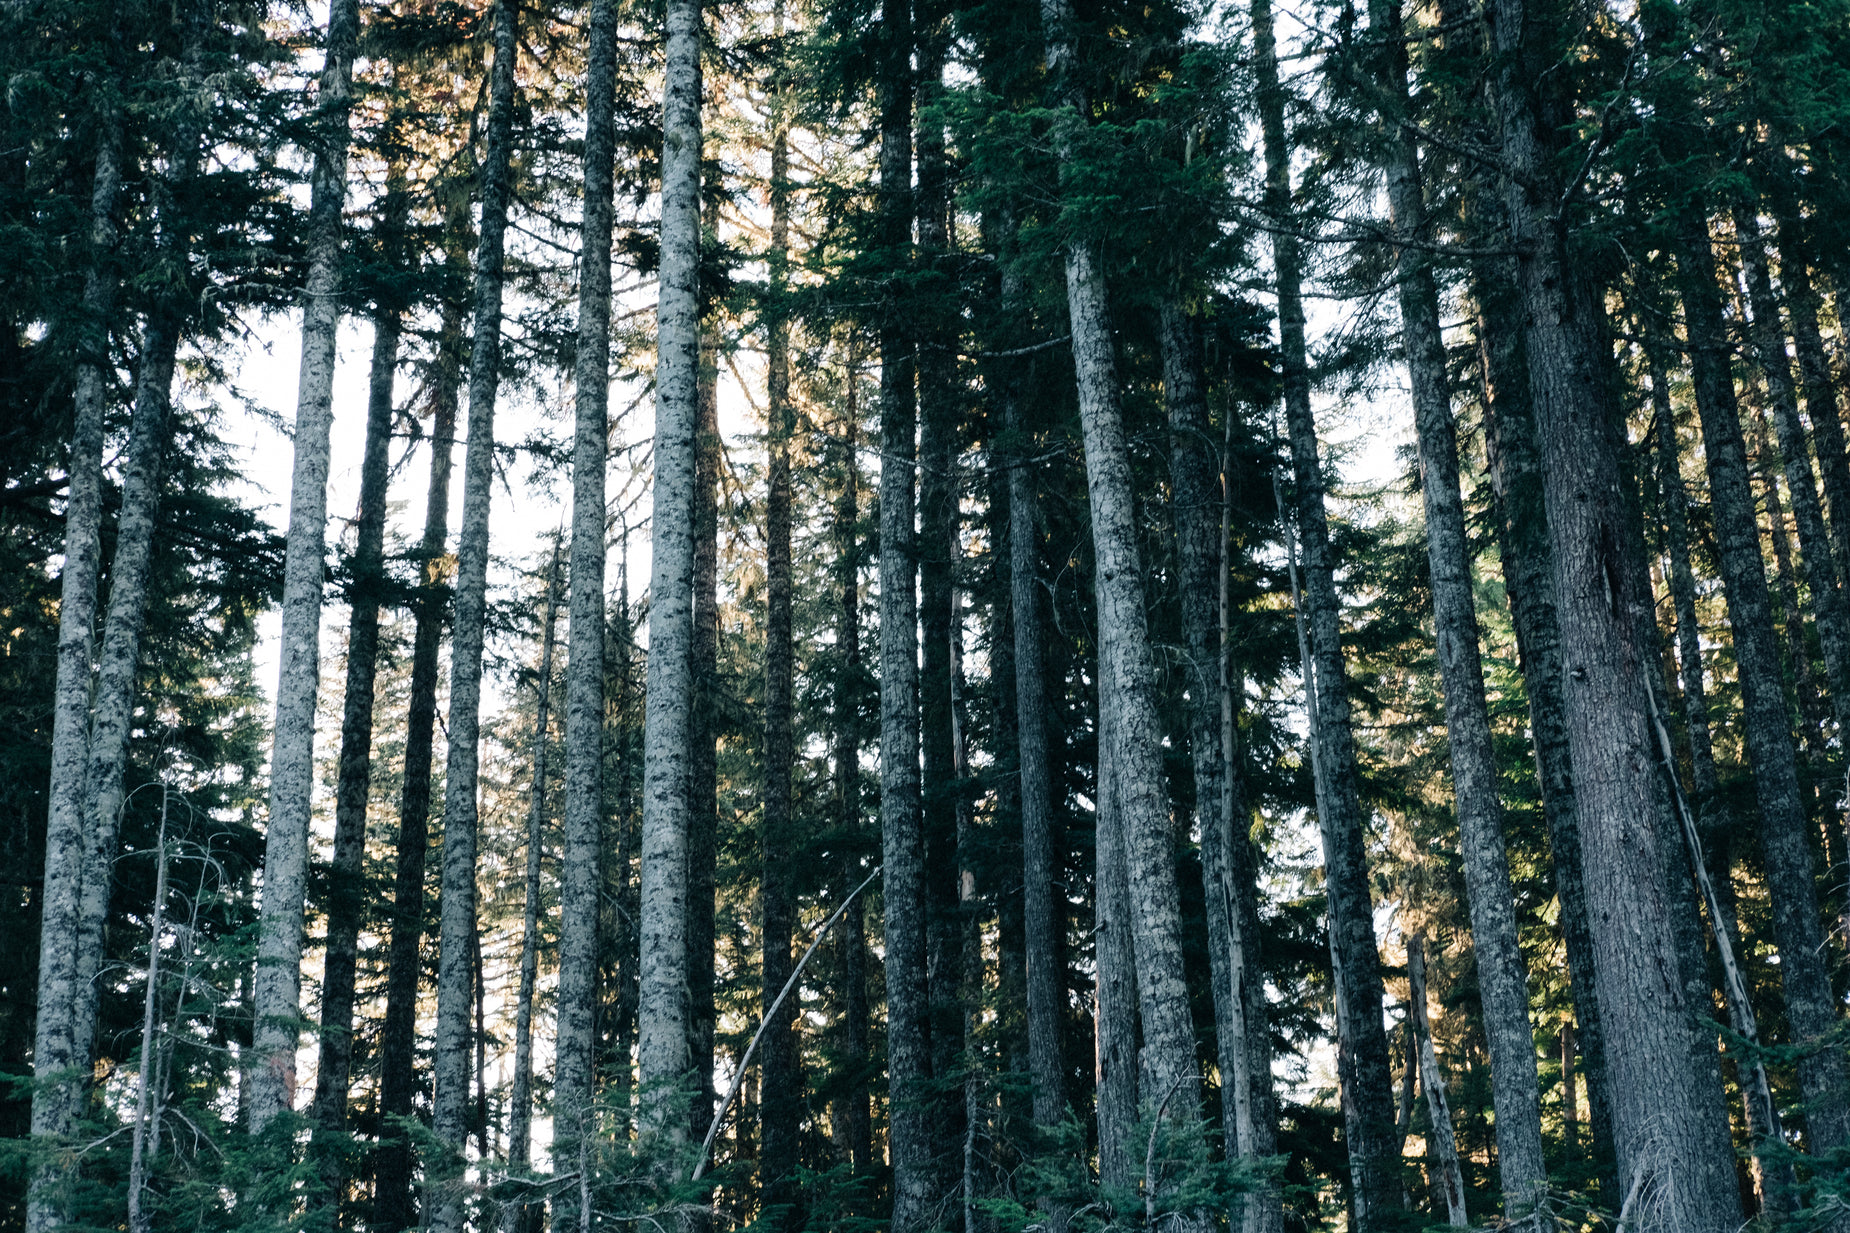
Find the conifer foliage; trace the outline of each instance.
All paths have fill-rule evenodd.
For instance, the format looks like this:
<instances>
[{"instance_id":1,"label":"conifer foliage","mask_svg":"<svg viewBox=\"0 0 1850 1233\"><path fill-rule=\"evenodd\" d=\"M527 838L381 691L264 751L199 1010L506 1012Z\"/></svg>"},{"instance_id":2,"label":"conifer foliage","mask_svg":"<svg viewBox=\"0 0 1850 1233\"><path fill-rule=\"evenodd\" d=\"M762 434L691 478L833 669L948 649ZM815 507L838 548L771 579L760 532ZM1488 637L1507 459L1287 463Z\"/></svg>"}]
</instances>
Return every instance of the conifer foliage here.
<instances>
[{"instance_id":1,"label":"conifer foliage","mask_svg":"<svg viewBox=\"0 0 1850 1233\"><path fill-rule=\"evenodd\" d=\"M1844 0L1226 2L1087 0L168 0L19 0L0 13L0 865L0 1231L752 1229L772 1233L1263 1233L1471 1228L1689 1233L1850 1225L1850 16Z\"/></svg>"}]
</instances>

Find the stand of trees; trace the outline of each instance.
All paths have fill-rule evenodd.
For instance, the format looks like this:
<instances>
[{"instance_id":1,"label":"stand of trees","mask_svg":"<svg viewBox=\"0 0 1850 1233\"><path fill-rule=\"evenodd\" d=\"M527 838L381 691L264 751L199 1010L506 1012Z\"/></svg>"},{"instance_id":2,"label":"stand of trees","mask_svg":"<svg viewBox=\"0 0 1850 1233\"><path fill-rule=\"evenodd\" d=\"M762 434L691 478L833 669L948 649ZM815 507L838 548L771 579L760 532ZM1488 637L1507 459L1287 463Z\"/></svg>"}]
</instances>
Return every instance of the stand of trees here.
<instances>
[{"instance_id":1,"label":"stand of trees","mask_svg":"<svg viewBox=\"0 0 1850 1233\"><path fill-rule=\"evenodd\" d=\"M31 0L0 12L0 723L0 938L0 1229L576 1230L744 1225L779 1233L1509 1228L1695 1233L1843 1228L1850 1219L1850 333L1850 11L1838 0L1190 5L1183 0L333 1L327 7ZM264 335L299 341L299 388L286 423L238 375ZM234 450L268 415L293 462ZM364 359L366 398L347 406L336 373Z\"/></svg>"}]
</instances>

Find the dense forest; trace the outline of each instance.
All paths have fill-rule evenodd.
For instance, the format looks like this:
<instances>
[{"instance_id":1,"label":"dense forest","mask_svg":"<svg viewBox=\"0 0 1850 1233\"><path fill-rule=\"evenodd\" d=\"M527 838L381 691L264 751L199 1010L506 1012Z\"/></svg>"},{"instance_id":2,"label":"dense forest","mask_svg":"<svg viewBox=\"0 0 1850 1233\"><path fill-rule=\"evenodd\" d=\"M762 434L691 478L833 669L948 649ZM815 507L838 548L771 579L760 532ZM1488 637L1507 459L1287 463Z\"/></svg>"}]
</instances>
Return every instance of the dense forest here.
<instances>
[{"instance_id":1,"label":"dense forest","mask_svg":"<svg viewBox=\"0 0 1850 1233\"><path fill-rule=\"evenodd\" d=\"M1667 1233L1850 1229L1850 2L1826 0L911 0L6 0L0 33L0 1230L765 1233L1407 1233L1436 1227Z\"/></svg>"}]
</instances>

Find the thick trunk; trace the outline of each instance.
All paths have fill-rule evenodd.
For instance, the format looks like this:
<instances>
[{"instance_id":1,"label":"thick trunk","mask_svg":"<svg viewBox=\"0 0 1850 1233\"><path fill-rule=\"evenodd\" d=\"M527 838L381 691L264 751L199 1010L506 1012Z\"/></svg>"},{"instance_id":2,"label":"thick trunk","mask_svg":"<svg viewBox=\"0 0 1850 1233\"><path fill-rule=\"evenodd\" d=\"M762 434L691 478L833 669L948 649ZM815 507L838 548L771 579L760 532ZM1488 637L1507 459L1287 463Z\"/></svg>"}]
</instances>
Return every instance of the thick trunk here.
<instances>
[{"instance_id":1,"label":"thick trunk","mask_svg":"<svg viewBox=\"0 0 1850 1233\"><path fill-rule=\"evenodd\" d=\"M1428 1018L1423 935L1415 934L1407 939L1410 1027L1417 1045L1421 1086L1425 1092L1430 1124L1427 1139L1427 1152L1434 1179L1434 1188L1443 1198L1449 1226L1468 1227L1464 1185L1444 1077L1439 1067Z\"/></svg>"},{"instance_id":2,"label":"thick trunk","mask_svg":"<svg viewBox=\"0 0 1850 1233\"><path fill-rule=\"evenodd\" d=\"M792 967L791 947L797 923L789 860L794 845L791 768L795 760L793 714L794 684L791 442L795 416L791 402L789 329L782 301L773 304L768 332L767 426L770 458L766 510L766 624L760 902L762 917L760 1012L769 1017ZM776 1228L800 1227L799 1214L789 1209L799 1196L797 1181L800 1081L794 1005L766 1025L762 1049L759 1174L761 1203L768 1209L786 1209L774 1217ZM771 205L771 272L774 294L784 293L789 259L789 142L782 90L774 87L772 102ZM781 3L777 12L778 34L783 34Z\"/></svg>"},{"instance_id":3,"label":"thick trunk","mask_svg":"<svg viewBox=\"0 0 1850 1233\"><path fill-rule=\"evenodd\" d=\"M1636 578L1624 563L1637 555L1637 530L1626 504L1598 330L1577 273L1568 268L1565 231L1551 216L1561 193L1551 181L1553 128L1543 123L1533 91L1541 80L1525 0L1494 0L1487 12L1498 66L1494 90L1504 156L1519 175L1506 185L1507 223L1516 245L1531 393L1542 449L1542 472L1561 634L1562 678L1612 1108L1620 1194L1649 1186L1660 1201L1638 1217L1643 1229L1717 1233L1736 1228L1741 1219L1722 1095L1699 1056L1705 1045L1680 972L1664 849L1671 840L1655 783L1646 710L1651 641L1643 630L1652 599L1636 593Z\"/></svg>"},{"instance_id":4,"label":"thick trunk","mask_svg":"<svg viewBox=\"0 0 1850 1233\"><path fill-rule=\"evenodd\" d=\"M1140 1067L1137 1043L1138 971L1131 934L1129 892L1115 769L1102 754L1096 764L1094 904L1095 1032L1095 1092L1100 1180L1107 1186L1126 1189L1133 1184L1136 1152L1135 1131L1138 1116ZM1098 749L1107 748L1110 718L1101 710L1098 731Z\"/></svg>"},{"instance_id":5,"label":"thick trunk","mask_svg":"<svg viewBox=\"0 0 1850 1233\"><path fill-rule=\"evenodd\" d=\"M1486 450L1496 505L1499 557L1527 695L1531 742L1549 842L1560 926L1567 958L1582 1067L1588 1089L1588 1115L1595 1167L1604 1168L1612 1153L1611 1114L1598 1005L1594 949L1583 869L1562 674L1560 632L1539 457L1519 320L1494 271L1482 270L1473 279L1485 316L1479 323L1480 353L1485 388Z\"/></svg>"},{"instance_id":6,"label":"thick trunk","mask_svg":"<svg viewBox=\"0 0 1850 1233\"><path fill-rule=\"evenodd\" d=\"M371 776L374 689L379 648L379 622L384 576L383 552L394 385L401 333L398 313L383 309L375 318L361 486L349 598L350 611L345 688L336 795L333 858L329 874L326 945L321 1003L321 1033L313 1113L316 1134L327 1139L320 1164L331 1202L339 1203L347 1170L338 1139L345 1130L353 1051L353 1028L359 936L367 915L363 867Z\"/></svg>"},{"instance_id":7,"label":"thick trunk","mask_svg":"<svg viewBox=\"0 0 1850 1233\"><path fill-rule=\"evenodd\" d=\"M253 1007L255 1057L251 1066L250 1127L254 1133L293 1107L312 799L314 718L319 681L319 638L325 564L325 532L333 385L341 297L342 211L345 198L352 67L358 43L358 0L333 0L315 118L315 153L307 228L308 259L282 606L282 628Z\"/></svg>"},{"instance_id":8,"label":"thick trunk","mask_svg":"<svg viewBox=\"0 0 1850 1233\"><path fill-rule=\"evenodd\" d=\"M1788 1016L1794 1043L1814 1043L1831 1031L1838 1021L1824 960L1824 940L1781 673L1718 286L1705 220L1690 212L1679 227L1678 274L1689 334L1691 371L1702 428L1714 523L1743 702L1744 739L1753 769L1760 814L1759 829ZM1814 1146L1828 1150L1850 1142L1850 1120L1841 1096L1847 1078L1840 1052L1824 1048L1801 1059L1798 1070Z\"/></svg>"},{"instance_id":9,"label":"thick trunk","mask_svg":"<svg viewBox=\"0 0 1850 1233\"><path fill-rule=\"evenodd\" d=\"M927 887L920 778L920 690L917 635L915 512L916 430L915 349L894 302L881 325L879 533L880 776L885 922L889 1102L888 1147L894 1173L892 1222L895 1233L915 1233L931 1224L938 1199L932 1159L930 1020ZM881 139L879 166L881 238L893 262L903 261L909 249L911 225L911 16L908 0L884 0L882 12L885 39L880 81Z\"/></svg>"},{"instance_id":10,"label":"thick trunk","mask_svg":"<svg viewBox=\"0 0 1850 1233\"><path fill-rule=\"evenodd\" d=\"M671 0L667 7L656 418L640 880L639 1070L647 1131L678 1141L689 1129L690 1008L688 994L688 797L691 743L695 460L698 420L701 101L700 0Z\"/></svg>"},{"instance_id":11,"label":"thick trunk","mask_svg":"<svg viewBox=\"0 0 1850 1233\"><path fill-rule=\"evenodd\" d=\"M1296 237L1283 227L1272 238L1284 376L1284 398L1296 491L1292 514L1303 551L1305 613L1310 655L1306 688L1319 767L1317 806L1325 863L1330 941L1336 984L1339 1074L1356 1226L1365 1233L1379 1226L1399 1204L1390 1068L1381 1015L1382 983L1373 925L1357 767L1340 638L1340 605L1335 591L1321 468L1312 414L1301 289L1302 265ZM1266 162L1265 206L1283 224L1291 214L1290 156L1269 1L1251 0L1259 83L1259 105Z\"/></svg>"},{"instance_id":12,"label":"thick trunk","mask_svg":"<svg viewBox=\"0 0 1850 1233\"><path fill-rule=\"evenodd\" d=\"M1432 590L1435 651L1440 670L1456 811L1486 1039L1490 1052L1498 1167L1507 1219L1526 1216L1543 1197L1547 1183L1540 1122L1540 1102L1524 960L1520 950L1479 645L1470 549L1460 486L1456 433L1451 411L1437 287L1429 252L1419 246L1428 225L1419 153L1412 134L1402 129L1389 138L1386 177L1391 222L1400 237L1416 242L1396 249L1397 286L1415 421ZM1377 0L1370 15L1389 48L1383 93L1393 122L1405 108L1407 71L1399 4ZM1462 1201L1451 1209L1454 1224L1462 1224ZM1424 1019L1416 994L1416 1021Z\"/></svg>"},{"instance_id":13,"label":"thick trunk","mask_svg":"<svg viewBox=\"0 0 1850 1233\"><path fill-rule=\"evenodd\" d=\"M1142 1072L1151 1081L1150 1102L1165 1105L1176 1124L1188 1128L1201 1118L1202 1101L1182 952L1180 899L1162 760L1163 739L1155 705L1152 661L1136 537L1133 492L1103 268L1092 240L1073 236L1065 250L1065 285L1086 466L1095 578L1099 655L1100 765L1110 769L1112 807L1103 824L1117 830L1110 840L1122 844L1143 1043ZM1041 9L1049 72L1062 113L1054 121L1056 155L1064 168L1073 169L1078 126L1085 124L1084 96L1079 90L1074 14L1065 0L1043 0Z\"/></svg>"},{"instance_id":14,"label":"thick trunk","mask_svg":"<svg viewBox=\"0 0 1850 1233\"><path fill-rule=\"evenodd\" d=\"M533 1005L538 973L540 900L547 802L550 711L561 545L555 540L543 610L541 649L538 671L524 877L524 900L515 1012L514 1069L509 1097L507 1161L510 1172L524 1171L530 1163L533 1064L532 1055ZM531 1206L518 1202L503 1209L502 1229L509 1233L537 1227Z\"/></svg>"},{"instance_id":15,"label":"thick trunk","mask_svg":"<svg viewBox=\"0 0 1850 1233\"><path fill-rule=\"evenodd\" d=\"M592 1096L597 1016L597 966L604 823L606 474L608 450L609 341L615 144L615 91L619 14L617 0L597 0L591 10L586 81L586 130L583 163L585 213L582 225L576 366L565 725L565 795L561 854L559 963L555 1077L553 1094L555 1151L571 1160L582 1137L592 1129L586 1121Z\"/></svg>"},{"instance_id":16,"label":"thick trunk","mask_svg":"<svg viewBox=\"0 0 1850 1233\"><path fill-rule=\"evenodd\" d=\"M485 150L480 174L481 212L475 266L463 499L459 530L445 766L436 1021L433 1046L433 1131L439 1150L450 1158L429 1162L428 1220L435 1233L456 1233L463 1225L462 1152L469 1127L469 1060L471 993L471 942L476 936L476 865L481 683L485 628L490 506L494 469L494 422L500 378L504 245L510 201L510 167L517 45L517 0L497 0L493 21L493 50Z\"/></svg>"},{"instance_id":17,"label":"thick trunk","mask_svg":"<svg viewBox=\"0 0 1850 1233\"><path fill-rule=\"evenodd\" d=\"M79 328L65 519L64 562L60 580L59 623L45 865L40 895L41 931L33 1058L35 1082L30 1127L33 1136L63 1137L73 1130L84 1095L88 1049L76 1039L79 953L77 929L89 861L87 798L91 674L102 530L104 418L107 388L114 376L108 356L108 332L115 285L107 264L117 241L113 215L121 178L114 126L106 122L93 172L88 260ZM62 1172L50 1163L31 1174L26 1221L30 1233L44 1233L63 1219L55 1189Z\"/></svg>"}]
</instances>

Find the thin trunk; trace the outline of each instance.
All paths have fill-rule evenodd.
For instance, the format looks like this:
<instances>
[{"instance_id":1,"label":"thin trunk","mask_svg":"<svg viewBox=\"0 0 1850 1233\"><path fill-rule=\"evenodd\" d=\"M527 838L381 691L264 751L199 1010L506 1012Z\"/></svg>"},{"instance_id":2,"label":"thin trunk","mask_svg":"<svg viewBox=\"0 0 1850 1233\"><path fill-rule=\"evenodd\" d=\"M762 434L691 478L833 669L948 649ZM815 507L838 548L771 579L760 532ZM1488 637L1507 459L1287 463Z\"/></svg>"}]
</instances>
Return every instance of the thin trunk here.
<instances>
[{"instance_id":1,"label":"thin trunk","mask_svg":"<svg viewBox=\"0 0 1850 1233\"><path fill-rule=\"evenodd\" d=\"M33 1056L34 1080L30 1127L33 1136L60 1139L73 1131L84 1097L88 1049L76 1039L79 954L77 928L89 862L87 795L92 663L102 531L104 412L113 371L109 358L108 333L115 286L109 263L117 240L113 215L121 176L114 123L106 118L93 172L88 261L75 350L77 358L60 598L46 851L40 894L41 930ZM56 1188L63 1171L53 1161L31 1172L25 1225L33 1233L46 1233L64 1218Z\"/></svg>"},{"instance_id":2,"label":"thin trunk","mask_svg":"<svg viewBox=\"0 0 1850 1233\"><path fill-rule=\"evenodd\" d=\"M1319 765L1317 809L1324 855L1331 945L1338 1011L1338 1062L1356 1227L1366 1233L1382 1225L1399 1204L1390 1069L1381 1013L1383 990L1374 932L1354 742L1340 636L1340 603L1335 590L1321 467L1312 410L1301 291L1302 259L1295 236L1283 227L1271 237L1283 363L1284 400L1295 482L1294 520L1304 556L1304 591L1310 655L1305 683ZM1269 0L1251 0L1258 79L1258 99L1266 164L1265 208L1282 223L1291 216L1290 153Z\"/></svg>"},{"instance_id":3,"label":"thin trunk","mask_svg":"<svg viewBox=\"0 0 1850 1233\"><path fill-rule=\"evenodd\" d=\"M716 1017L714 973L717 822L717 749L719 717L717 556L718 552L718 493L721 446L718 427L719 322L710 317L702 322L699 350L698 403L693 520L694 539L691 745L688 780L688 822L687 953L693 1082L691 1130L695 1139L704 1139L712 1122L715 1096L712 1087ZM703 221L704 243L717 243L718 197L709 196Z\"/></svg>"},{"instance_id":4,"label":"thin trunk","mask_svg":"<svg viewBox=\"0 0 1850 1233\"><path fill-rule=\"evenodd\" d=\"M1525 1217L1544 1197L1547 1184L1540 1120L1540 1101L1524 959L1520 949L1479 644L1470 548L1463 505L1437 285L1429 252L1415 244L1424 240L1428 222L1418 147L1412 134L1399 125L1388 143L1387 188L1391 222L1399 236L1417 243L1397 246L1396 258L1403 339L1414 409L1432 591L1434 640L1441 678L1456 810L1486 1038L1490 1053L1497 1156L1506 1219ZM1385 44L1383 92L1393 123L1406 108L1408 70L1400 5L1393 0L1373 0L1370 19ZM1463 1223L1461 1199L1452 1223Z\"/></svg>"},{"instance_id":5,"label":"thin trunk","mask_svg":"<svg viewBox=\"0 0 1850 1233\"><path fill-rule=\"evenodd\" d=\"M1702 427L1713 516L1742 695L1744 733L1760 808L1759 832L1773 914L1773 932L1781 960L1779 968L1794 1043L1815 1045L1798 1067L1814 1144L1825 1151L1850 1141L1842 1095L1847 1077L1839 1051L1814 1048L1838 1023L1824 957L1824 940L1792 738L1781 676L1721 304L1706 224L1698 214L1688 213L1679 227L1678 271L1690 342L1690 361Z\"/></svg>"},{"instance_id":6,"label":"thin trunk","mask_svg":"<svg viewBox=\"0 0 1850 1233\"><path fill-rule=\"evenodd\" d=\"M1753 433L1753 451L1749 459L1750 481L1757 478L1767 516L1766 539L1772 550L1773 564L1769 593L1778 595L1778 609L1773 615L1778 633L1784 636L1787 665L1790 669L1799 746L1804 752L1803 762L1821 768L1825 761L1822 696L1806 632L1806 606L1801 603L1797 575L1792 559L1792 544L1778 482L1780 461L1769 434L1763 409L1755 406L1750 417ZM1802 766L1799 783L1801 809L1809 816L1813 811L1809 775Z\"/></svg>"},{"instance_id":7,"label":"thin trunk","mask_svg":"<svg viewBox=\"0 0 1850 1233\"><path fill-rule=\"evenodd\" d=\"M155 1075L155 1041L158 1017L161 941L165 928L165 911L168 888L168 863L165 845L169 803L167 787L163 781L160 815L154 852L157 867L149 933L140 1046L128 1184L127 1211L129 1233L148 1233L152 1226L152 1213L143 1209L143 1192L146 1186L146 1168L159 1141L159 1127L150 1115L158 1116L158 1104L151 1108ZM152 1131L153 1145L148 1142Z\"/></svg>"},{"instance_id":8,"label":"thin trunk","mask_svg":"<svg viewBox=\"0 0 1850 1233\"><path fill-rule=\"evenodd\" d=\"M1819 325L1820 299L1796 224L1780 219L1780 278L1792 324L1802 395L1828 506L1829 526L1840 581L1850 573L1850 469L1836 389Z\"/></svg>"},{"instance_id":9,"label":"thin trunk","mask_svg":"<svg viewBox=\"0 0 1850 1233\"><path fill-rule=\"evenodd\" d=\"M834 746L832 755L837 826L849 854L843 865L843 885L859 874L862 821L859 722L861 675L858 521L858 371L852 351L847 368L847 389L841 435L842 490L834 514L839 596L834 639L843 664L834 699ZM855 1174L864 1175L872 1166L872 1124L867 1085L860 1080L870 1051L864 918L859 897L850 906L837 940L843 993L838 1002L839 1044L845 1072L858 1077L846 1095L838 1097L833 1118L842 1129L846 1156Z\"/></svg>"},{"instance_id":10,"label":"thin trunk","mask_svg":"<svg viewBox=\"0 0 1850 1233\"><path fill-rule=\"evenodd\" d=\"M411 1137L391 1121L411 1117L422 1083L417 1072L417 1023L425 901L425 882L441 645L448 603L446 556L449 501L461 366L457 353L462 337L460 307L446 304L432 383L431 462L427 488L425 523L418 551L421 578L414 600L415 620L389 941L386 1004L379 1040L380 1076L379 1109L384 1124L375 1163L374 1219L390 1233L418 1224L418 1210L412 1194L414 1159Z\"/></svg>"},{"instance_id":11,"label":"thin trunk","mask_svg":"<svg viewBox=\"0 0 1850 1233\"><path fill-rule=\"evenodd\" d=\"M259 1133L276 1117L293 1109L312 801L314 721L319 682L319 639L325 565L325 532L333 385L341 298L342 224L351 115L351 79L358 38L359 0L332 0L313 128L315 152L307 226L307 263L293 467L284 572L281 642L253 1008L255 1062L251 1070L250 1129Z\"/></svg>"},{"instance_id":12,"label":"thin trunk","mask_svg":"<svg viewBox=\"0 0 1850 1233\"><path fill-rule=\"evenodd\" d=\"M1555 216L1561 188L1552 182L1557 127L1544 122L1534 90L1546 81L1544 54L1530 42L1544 23L1529 24L1528 0L1493 0L1487 12L1497 65L1493 89L1504 157L1516 173L1505 186L1508 231L1516 246L1530 385L1538 432L1561 637L1562 680L1610 1091L1620 1194L1650 1186L1658 1202L1638 1217L1638 1229L1722 1233L1741 1221L1721 1092L1698 1055L1704 1046L1684 984L1665 975L1681 970L1663 849L1672 841L1655 784L1648 727L1647 662L1655 651L1643 629L1652 599L1636 593L1636 577L1623 563L1638 554L1637 529L1627 508L1598 329L1581 272L1568 266L1566 226Z\"/></svg>"},{"instance_id":13,"label":"thin trunk","mask_svg":"<svg viewBox=\"0 0 1850 1233\"><path fill-rule=\"evenodd\" d=\"M433 1047L433 1135L445 1158L429 1162L428 1220L435 1233L457 1233L464 1223L463 1154L468 1128L471 942L477 935L476 868L481 681L485 629L490 505L494 472L494 422L500 377L504 247L511 194L510 169L517 47L518 0L498 0L493 15L493 53L484 156L479 179L482 205L476 255L463 498L458 543L444 790L437 1014Z\"/></svg>"},{"instance_id":14,"label":"thin trunk","mask_svg":"<svg viewBox=\"0 0 1850 1233\"><path fill-rule=\"evenodd\" d=\"M606 638L605 606L611 263L615 151L615 96L620 13L617 0L596 0L591 9L586 72L586 129L582 168L585 206L582 226L576 360L565 731L565 795L561 852L559 964L553 1107L556 1158L571 1159L592 1127L588 1119L594 1086L598 983L597 975L603 846ZM558 1207L558 1225L570 1228L574 1191ZM590 1214L580 1211L576 1220L582 1228Z\"/></svg>"},{"instance_id":15,"label":"thin trunk","mask_svg":"<svg viewBox=\"0 0 1850 1233\"><path fill-rule=\"evenodd\" d=\"M761 1012L767 1017L761 1076L759 1176L761 1204L767 1209L786 1209L773 1216L773 1228L800 1228L800 1214L790 1209L799 1197L797 1182L800 1081L794 1005L773 1021L771 1016L792 967L791 947L797 924L790 863L794 842L791 769L796 758L793 720L794 686L791 438L795 428L790 389L790 336L782 299L773 302L768 330L767 428L770 458L766 510L766 626L760 904L762 913ZM789 258L789 141L782 80L772 86L771 219L770 273L774 295L785 293ZM783 38L784 7L778 0L775 36Z\"/></svg>"},{"instance_id":16,"label":"thin trunk","mask_svg":"<svg viewBox=\"0 0 1850 1233\"><path fill-rule=\"evenodd\" d=\"M690 756L692 705L695 459L699 412L699 308L701 105L700 0L669 0L666 16L656 419L641 848L640 926L639 1063L646 1131L679 1143L689 1131L688 1074L690 1064L689 950L687 932Z\"/></svg>"},{"instance_id":17,"label":"thin trunk","mask_svg":"<svg viewBox=\"0 0 1850 1233\"><path fill-rule=\"evenodd\" d=\"M394 386L401 330L397 312L383 309L375 317L365 441L361 470L361 486L349 598L350 612L332 863L329 872L326 945L321 1003L321 1034L313 1115L316 1135L326 1139L320 1168L330 1201L338 1205L345 1187L346 1167L340 1143L346 1125L353 1053L353 1029L359 937L368 913L363 869L371 778L371 754L380 611L385 579L383 553Z\"/></svg>"},{"instance_id":18,"label":"thin trunk","mask_svg":"<svg viewBox=\"0 0 1850 1233\"><path fill-rule=\"evenodd\" d=\"M507 1165L511 1174L525 1171L530 1162L530 1137L532 1113L532 1028L534 995L537 982L540 933L539 919L546 808L550 710L562 543L556 538L549 569L543 616L532 757L522 929L515 1016L514 1070L509 1101ZM510 1204L503 1210L502 1227L507 1233L517 1233L536 1224L528 1204Z\"/></svg>"},{"instance_id":19,"label":"thin trunk","mask_svg":"<svg viewBox=\"0 0 1850 1233\"><path fill-rule=\"evenodd\" d=\"M1052 791L1042 637L1040 554L1035 475L1029 460L1035 444L1023 421L1022 386L1005 375L1001 378L1006 428L1015 440L1015 455L1008 466L1009 569L1024 882L1023 897L1027 1031L1034 1123L1047 1130L1061 1123L1067 1108L1062 1042L1065 1001L1056 892L1060 872ZM1021 277L1010 266L1002 276L1004 305L1021 303Z\"/></svg>"},{"instance_id":20,"label":"thin trunk","mask_svg":"<svg viewBox=\"0 0 1850 1233\"><path fill-rule=\"evenodd\" d=\"M1410 1028L1417 1043L1421 1084L1426 1096L1430 1123L1427 1147L1435 1188L1443 1197L1449 1226L1466 1227L1470 1223L1465 1204L1465 1193L1457 1146L1444 1079L1437 1060L1428 1017L1423 936L1416 933L1407 939Z\"/></svg>"},{"instance_id":21,"label":"thin trunk","mask_svg":"<svg viewBox=\"0 0 1850 1233\"><path fill-rule=\"evenodd\" d=\"M917 1233L931 1224L938 1199L932 1159L930 1004L928 977L928 903L920 776L920 697L916 590L918 551L914 533L916 450L915 350L896 303L888 303L880 331L880 526L879 573L880 803L884 876L889 1104L888 1145L893 1174L893 1233ZM879 210L882 241L893 263L904 261L911 247L911 12L908 0L883 0L880 80ZM887 289L888 300L898 300L898 288Z\"/></svg>"},{"instance_id":22,"label":"thin trunk","mask_svg":"<svg viewBox=\"0 0 1850 1233\"><path fill-rule=\"evenodd\" d=\"M1091 239L1074 235L1065 244L1065 285L1086 466L1097 612L1100 733L1099 763L1111 767L1114 808L1106 816L1106 827L1116 826L1126 865L1143 1047L1142 1069L1154 1083L1149 1098L1166 1103L1177 1125L1191 1128L1202 1116L1201 1090L1182 951L1180 898L1162 759L1162 733L1155 706L1152 660L1136 536L1132 477L1119 397L1114 339L1101 254ZM1078 128L1086 123L1073 11L1066 0L1042 0L1041 11L1048 67L1060 111L1053 128L1056 156L1066 173L1075 169Z\"/></svg>"},{"instance_id":23,"label":"thin trunk","mask_svg":"<svg viewBox=\"0 0 1850 1233\"><path fill-rule=\"evenodd\" d=\"M1560 1064L1561 1069L1563 1142L1565 1158L1571 1162L1579 1158L1579 1112L1576 1069L1575 1033L1572 1017L1566 1017L1563 1021L1559 1036Z\"/></svg>"}]
</instances>

